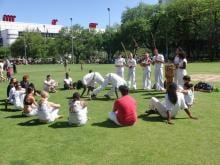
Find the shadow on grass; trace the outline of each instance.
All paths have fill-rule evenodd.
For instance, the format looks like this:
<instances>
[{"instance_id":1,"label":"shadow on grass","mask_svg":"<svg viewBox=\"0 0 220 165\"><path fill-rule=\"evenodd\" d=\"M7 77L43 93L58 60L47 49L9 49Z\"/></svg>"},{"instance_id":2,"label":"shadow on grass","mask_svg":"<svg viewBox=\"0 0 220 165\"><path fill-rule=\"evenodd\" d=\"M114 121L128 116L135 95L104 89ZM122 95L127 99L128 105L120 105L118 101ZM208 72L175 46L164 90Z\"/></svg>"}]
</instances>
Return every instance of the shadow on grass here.
<instances>
[{"instance_id":1,"label":"shadow on grass","mask_svg":"<svg viewBox=\"0 0 220 165\"><path fill-rule=\"evenodd\" d=\"M0 99L0 102L5 102L7 100L5 99Z\"/></svg>"},{"instance_id":2,"label":"shadow on grass","mask_svg":"<svg viewBox=\"0 0 220 165\"><path fill-rule=\"evenodd\" d=\"M78 127L76 126L70 126L67 121L58 121L60 122L56 122L48 126L48 127L56 129L61 128L65 128Z\"/></svg>"},{"instance_id":3,"label":"shadow on grass","mask_svg":"<svg viewBox=\"0 0 220 165\"><path fill-rule=\"evenodd\" d=\"M144 98L145 99L150 99L155 96L149 96ZM157 99L164 98L164 96L156 96Z\"/></svg>"},{"instance_id":4,"label":"shadow on grass","mask_svg":"<svg viewBox=\"0 0 220 165\"><path fill-rule=\"evenodd\" d=\"M95 126L109 128L120 128L120 126L119 126L114 123L109 119L108 119L105 121L91 124L93 125L91 126Z\"/></svg>"},{"instance_id":5,"label":"shadow on grass","mask_svg":"<svg viewBox=\"0 0 220 165\"><path fill-rule=\"evenodd\" d=\"M152 96L163 95L165 94L165 92L161 92L155 91L156 92L149 91L151 92L147 92L141 95L148 95Z\"/></svg>"},{"instance_id":6,"label":"shadow on grass","mask_svg":"<svg viewBox=\"0 0 220 165\"><path fill-rule=\"evenodd\" d=\"M116 99L112 98L109 99L104 97L101 98L97 97L91 100L92 102L92 100L99 101L114 101ZM89 98L88 101L90 100Z\"/></svg>"},{"instance_id":7,"label":"shadow on grass","mask_svg":"<svg viewBox=\"0 0 220 165\"><path fill-rule=\"evenodd\" d=\"M27 117L21 114L17 115L15 115L4 117L7 118L23 118Z\"/></svg>"},{"instance_id":8,"label":"shadow on grass","mask_svg":"<svg viewBox=\"0 0 220 165\"><path fill-rule=\"evenodd\" d=\"M5 112L17 112L22 110L17 109L13 109L9 108L5 109L6 108L2 108L1 110L0 108L0 111Z\"/></svg>"},{"instance_id":9,"label":"shadow on grass","mask_svg":"<svg viewBox=\"0 0 220 165\"><path fill-rule=\"evenodd\" d=\"M37 119L32 119L30 120L25 122L19 123L18 124L18 125L23 126L33 126L44 125L46 124L41 122Z\"/></svg>"},{"instance_id":10,"label":"shadow on grass","mask_svg":"<svg viewBox=\"0 0 220 165\"><path fill-rule=\"evenodd\" d=\"M72 97L66 97L66 99L72 99Z\"/></svg>"},{"instance_id":11,"label":"shadow on grass","mask_svg":"<svg viewBox=\"0 0 220 165\"><path fill-rule=\"evenodd\" d=\"M164 122L164 119L161 117L157 115L158 116L150 116L147 114L144 114L140 115L137 117L145 121L154 122Z\"/></svg>"}]
</instances>

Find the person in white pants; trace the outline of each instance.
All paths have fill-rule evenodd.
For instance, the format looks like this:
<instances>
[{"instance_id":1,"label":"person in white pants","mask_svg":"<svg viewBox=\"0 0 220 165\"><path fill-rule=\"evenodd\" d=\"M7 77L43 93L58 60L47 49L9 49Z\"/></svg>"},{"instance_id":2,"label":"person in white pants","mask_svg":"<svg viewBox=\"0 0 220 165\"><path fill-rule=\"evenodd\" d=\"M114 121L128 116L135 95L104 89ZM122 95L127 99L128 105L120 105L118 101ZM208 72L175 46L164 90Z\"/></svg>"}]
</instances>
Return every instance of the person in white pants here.
<instances>
[{"instance_id":1,"label":"person in white pants","mask_svg":"<svg viewBox=\"0 0 220 165\"><path fill-rule=\"evenodd\" d=\"M192 117L191 113L188 109L188 107L185 103L184 96L182 93L178 92L177 91L177 86L175 83L171 83L173 84L170 84L167 90L167 94L165 96L165 100L164 102L160 102L157 98L153 97L151 98L150 102L149 107L151 110L145 112L149 115L155 113L157 113L162 117L167 119L168 124L173 124L171 121L171 119L175 117L177 114L179 110L184 109L184 110L191 119L198 119L194 117Z\"/></svg>"},{"instance_id":2,"label":"person in white pants","mask_svg":"<svg viewBox=\"0 0 220 165\"><path fill-rule=\"evenodd\" d=\"M123 78L124 80L124 67L126 64L125 59L121 57L123 56L119 55L117 59L115 59L116 74Z\"/></svg>"},{"instance_id":3,"label":"person in white pants","mask_svg":"<svg viewBox=\"0 0 220 165\"><path fill-rule=\"evenodd\" d=\"M143 83L142 88L145 89L149 89L147 90L151 89L151 81L150 77L151 73L151 66L150 66L151 64L151 60L149 56L149 55L148 51L145 55L144 60L140 63L142 64L140 64L143 69Z\"/></svg>"},{"instance_id":4,"label":"person in white pants","mask_svg":"<svg viewBox=\"0 0 220 165\"><path fill-rule=\"evenodd\" d=\"M135 73L136 65L137 65L136 61L133 57L132 53L130 53L128 59L127 63L128 71L128 77L127 81L129 89L131 89L131 85L135 90L137 89L136 82L136 77Z\"/></svg>"},{"instance_id":5,"label":"person in white pants","mask_svg":"<svg viewBox=\"0 0 220 165\"><path fill-rule=\"evenodd\" d=\"M101 74L97 72L92 72L94 71L90 70L89 73L84 76L83 79L78 81L76 85L76 87L78 90L82 88L83 88L83 93L82 91L81 97L83 96L86 90L87 88L88 90L87 96L89 93L89 92L94 90L96 82L97 83L100 85L104 82L104 79Z\"/></svg>"},{"instance_id":6,"label":"person in white pants","mask_svg":"<svg viewBox=\"0 0 220 165\"><path fill-rule=\"evenodd\" d=\"M183 52L184 53L180 53L179 56L180 60L177 71L177 84L179 88L183 88L184 83L183 78L186 74L187 76L186 65L187 67L187 62L185 53Z\"/></svg>"},{"instance_id":7,"label":"person in white pants","mask_svg":"<svg viewBox=\"0 0 220 165\"><path fill-rule=\"evenodd\" d=\"M38 115L40 122L46 123L55 121L57 119L63 117L59 115L58 114L60 106L60 104L56 104L48 101L48 96L49 96L47 92L46 91L42 91L41 94L41 101L40 99L38 106L39 104L38 109Z\"/></svg>"},{"instance_id":8,"label":"person in white pants","mask_svg":"<svg viewBox=\"0 0 220 165\"><path fill-rule=\"evenodd\" d=\"M153 58L153 63L151 64L155 65L155 84L156 90L160 91L164 91L164 85L163 76L163 72L164 56L161 54L159 54L157 49L154 49L154 54L155 56Z\"/></svg>"},{"instance_id":9,"label":"person in white pants","mask_svg":"<svg viewBox=\"0 0 220 165\"><path fill-rule=\"evenodd\" d=\"M117 88L118 90L119 86L124 85L126 85L126 81L122 78L116 74L114 73L109 73L105 75L105 77L104 81L101 86L100 86L93 91L91 97L94 98L95 98L97 94L101 92L109 83L112 85L111 89L108 93L104 95L105 97L110 98L110 96L111 96L113 92L115 92L118 99Z\"/></svg>"},{"instance_id":10,"label":"person in white pants","mask_svg":"<svg viewBox=\"0 0 220 165\"><path fill-rule=\"evenodd\" d=\"M178 47L176 50L176 54L173 62L175 67L174 81L177 85L177 71L179 64L180 59L179 58L179 54L181 50L182 49Z\"/></svg>"}]
</instances>

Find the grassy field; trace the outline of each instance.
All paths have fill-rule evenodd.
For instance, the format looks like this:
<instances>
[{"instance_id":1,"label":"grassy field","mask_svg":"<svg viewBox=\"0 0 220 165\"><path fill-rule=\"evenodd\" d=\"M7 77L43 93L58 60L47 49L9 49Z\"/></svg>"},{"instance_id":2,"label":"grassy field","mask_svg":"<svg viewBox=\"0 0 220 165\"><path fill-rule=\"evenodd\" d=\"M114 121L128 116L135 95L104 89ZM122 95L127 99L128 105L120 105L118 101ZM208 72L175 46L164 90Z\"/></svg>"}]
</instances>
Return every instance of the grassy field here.
<instances>
[{"instance_id":1,"label":"grassy field","mask_svg":"<svg viewBox=\"0 0 220 165\"><path fill-rule=\"evenodd\" d=\"M68 91L60 90L56 93L50 95L50 100L61 104L61 114L65 117L50 124L39 124L34 116L30 118L21 116L21 112L10 109L5 111L3 101L0 106L0 165L5 165L9 164L16 165L33 165L37 164L42 165L46 164L75 165L79 165L92 164L97 165L110 164L119 165L124 164L129 165L144 164L154 164L171 165L175 164L182 165L199 165L203 164L212 165L216 165L220 164L220 122L219 118L220 114L220 93L215 92L211 93L206 93L196 92L196 102L192 109L192 114L200 119L196 121L188 119L184 112L180 112L174 121L175 125L167 125L160 117L156 116L145 117L144 112L148 106L149 99L153 96L162 98L164 94L152 91L148 92L140 89L135 93L130 94L137 100L139 121L132 127L117 127L107 119L109 110L111 111L114 99L107 101L102 97L106 91L97 96L101 99L88 101L89 119L88 124L82 127L68 127L67 123L68 105L68 98L72 95L73 91ZM64 76L63 65L29 65L25 66L18 66L17 80L21 80L22 75L29 74L31 82L34 82L38 89L42 89L42 83L46 75L50 73L54 79L60 82L60 88L62 88L62 81ZM75 80L80 79L90 68L103 74L115 71L113 65L88 65L84 66L84 71L80 71L80 65L70 65L71 77ZM220 74L220 63L194 63L187 66L189 74L207 73ZM6 89L7 83L0 83L0 99L6 98ZM137 68L137 79L138 87L141 88L142 76L142 71L140 67ZM220 87L220 82L215 85Z\"/></svg>"}]
</instances>

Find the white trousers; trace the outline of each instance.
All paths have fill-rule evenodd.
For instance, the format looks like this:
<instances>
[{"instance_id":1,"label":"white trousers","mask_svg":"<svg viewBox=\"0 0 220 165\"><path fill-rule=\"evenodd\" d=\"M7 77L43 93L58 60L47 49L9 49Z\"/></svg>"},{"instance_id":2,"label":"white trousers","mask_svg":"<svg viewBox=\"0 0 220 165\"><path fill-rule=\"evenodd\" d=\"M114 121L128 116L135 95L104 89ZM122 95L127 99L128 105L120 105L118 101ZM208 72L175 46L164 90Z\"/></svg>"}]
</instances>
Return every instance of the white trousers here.
<instances>
[{"instance_id":1,"label":"white trousers","mask_svg":"<svg viewBox=\"0 0 220 165\"><path fill-rule=\"evenodd\" d=\"M118 122L115 112L109 112L109 119L115 123L116 124L120 126L122 125Z\"/></svg>"},{"instance_id":2,"label":"white trousers","mask_svg":"<svg viewBox=\"0 0 220 165\"><path fill-rule=\"evenodd\" d=\"M116 70L116 74L124 79L124 67L117 67Z\"/></svg>"},{"instance_id":3,"label":"white trousers","mask_svg":"<svg viewBox=\"0 0 220 165\"><path fill-rule=\"evenodd\" d=\"M128 83L127 81L128 87L130 90L131 86L135 89L137 89L136 85L136 81L135 70L131 69L129 69L128 72Z\"/></svg>"},{"instance_id":4,"label":"white trousers","mask_svg":"<svg viewBox=\"0 0 220 165\"><path fill-rule=\"evenodd\" d=\"M151 84L150 73L152 73L148 70L146 68L143 73L143 84L142 88L145 89L151 89Z\"/></svg>"},{"instance_id":5,"label":"white trousers","mask_svg":"<svg viewBox=\"0 0 220 165\"><path fill-rule=\"evenodd\" d=\"M187 73L186 69L177 69L177 85L183 87L184 84L183 77L188 74Z\"/></svg>"},{"instance_id":6,"label":"white trousers","mask_svg":"<svg viewBox=\"0 0 220 165\"><path fill-rule=\"evenodd\" d=\"M96 95L102 91L109 83L110 82L108 78L106 78L102 84L91 93L95 95ZM115 92L115 88L117 87L112 84L112 89L111 87L110 91L106 94L110 96L114 93L112 92Z\"/></svg>"},{"instance_id":7,"label":"white trousers","mask_svg":"<svg viewBox=\"0 0 220 165\"><path fill-rule=\"evenodd\" d=\"M163 74L163 68L157 68L159 69L155 69L155 80L156 90L164 90Z\"/></svg>"}]
</instances>

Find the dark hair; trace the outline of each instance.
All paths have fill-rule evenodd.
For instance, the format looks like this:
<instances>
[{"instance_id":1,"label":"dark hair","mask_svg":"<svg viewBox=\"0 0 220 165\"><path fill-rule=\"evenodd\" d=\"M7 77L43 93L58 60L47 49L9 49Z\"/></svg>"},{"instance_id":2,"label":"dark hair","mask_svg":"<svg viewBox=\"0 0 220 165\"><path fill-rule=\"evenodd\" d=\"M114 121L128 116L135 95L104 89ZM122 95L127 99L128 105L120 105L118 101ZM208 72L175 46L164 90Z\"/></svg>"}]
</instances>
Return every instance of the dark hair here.
<instances>
[{"instance_id":1,"label":"dark hair","mask_svg":"<svg viewBox=\"0 0 220 165\"><path fill-rule=\"evenodd\" d=\"M26 91L26 95L27 95L34 91L34 88L30 86L29 86Z\"/></svg>"},{"instance_id":2,"label":"dark hair","mask_svg":"<svg viewBox=\"0 0 220 165\"><path fill-rule=\"evenodd\" d=\"M191 77L187 75L185 75L184 77L183 75L183 80L187 81L191 81Z\"/></svg>"},{"instance_id":3,"label":"dark hair","mask_svg":"<svg viewBox=\"0 0 220 165\"><path fill-rule=\"evenodd\" d=\"M79 100L80 98L80 94L78 92L74 92L76 93L73 93L72 99L75 100Z\"/></svg>"},{"instance_id":4,"label":"dark hair","mask_svg":"<svg viewBox=\"0 0 220 165\"><path fill-rule=\"evenodd\" d=\"M50 73L49 75L45 76L48 78L51 77Z\"/></svg>"},{"instance_id":5,"label":"dark hair","mask_svg":"<svg viewBox=\"0 0 220 165\"><path fill-rule=\"evenodd\" d=\"M65 77L66 75L66 78L70 76L69 75L66 71Z\"/></svg>"},{"instance_id":6,"label":"dark hair","mask_svg":"<svg viewBox=\"0 0 220 165\"><path fill-rule=\"evenodd\" d=\"M119 87L119 91L121 92L122 96L128 95L129 91L129 89L126 85L122 85L120 86Z\"/></svg>"},{"instance_id":7,"label":"dark hair","mask_svg":"<svg viewBox=\"0 0 220 165\"><path fill-rule=\"evenodd\" d=\"M89 70L89 73L92 73L93 71L94 70Z\"/></svg>"},{"instance_id":8,"label":"dark hair","mask_svg":"<svg viewBox=\"0 0 220 165\"><path fill-rule=\"evenodd\" d=\"M13 84L11 83L16 84L13 82L15 78L11 78L9 84Z\"/></svg>"},{"instance_id":9,"label":"dark hair","mask_svg":"<svg viewBox=\"0 0 220 165\"><path fill-rule=\"evenodd\" d=\"M189 89L193 87L194 85L190 83L184 83L184 87L187 89Z\"/></svg>"},{"instance_id":10,"label":"dark hair","mask_svg":"<svg viewBox=\"0 0 220 165\"><path fill-rule=\"evenodd\" d=\"M177 103L177 99L178 101L176 90L177 92L177 85L174 83L172 83L168 86L167 91L168 98L171 103L175 105Z\"/></svg>"},{"instance_id":11,"label":"dark hair","mask_svg":"<svg viewBox=\"0 0 220 165\"><path fill-rule=\"evenodd\" d=\"M78 90L82 88L83 86L83 84L81 80L78 80L76 84L76 89Z\"/></svg>"}]
</instances>

